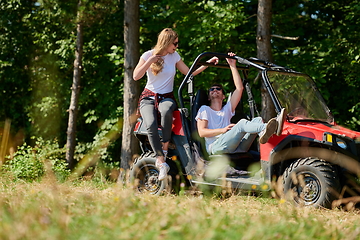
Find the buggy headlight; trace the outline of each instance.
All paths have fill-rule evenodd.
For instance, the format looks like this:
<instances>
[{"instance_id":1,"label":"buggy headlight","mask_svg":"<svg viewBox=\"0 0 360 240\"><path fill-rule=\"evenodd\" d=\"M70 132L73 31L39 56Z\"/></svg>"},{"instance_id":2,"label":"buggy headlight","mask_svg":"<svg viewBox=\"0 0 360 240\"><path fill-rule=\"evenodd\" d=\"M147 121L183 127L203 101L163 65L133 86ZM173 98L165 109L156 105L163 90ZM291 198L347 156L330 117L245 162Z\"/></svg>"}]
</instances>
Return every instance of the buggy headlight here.
<instances>
[{"instance_id":1,"label":"buggy headlight","mask_svg":"<svg viewBox=\"0 0 360 240\"><path fill-rule=\"evenodd\" d=\"M348 148L347 147L347 145L345 141L339 138L336 138L336 144L340 147L344 149Z\"/></svg>"}]
</instances>

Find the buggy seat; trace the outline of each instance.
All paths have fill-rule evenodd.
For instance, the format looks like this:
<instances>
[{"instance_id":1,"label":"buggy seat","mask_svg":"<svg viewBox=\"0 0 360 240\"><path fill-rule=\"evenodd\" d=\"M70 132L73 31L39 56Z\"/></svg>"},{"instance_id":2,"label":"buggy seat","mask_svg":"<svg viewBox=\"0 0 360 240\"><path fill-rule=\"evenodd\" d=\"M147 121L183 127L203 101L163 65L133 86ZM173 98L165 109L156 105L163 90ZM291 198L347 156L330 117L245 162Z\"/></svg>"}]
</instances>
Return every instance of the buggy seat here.
<instances>
[{"instance_id":1,"label":"buggy seat","mask_svg":"<svg viewBox=\"0 0 360 240\"><path fill-rule=\"evenodd\" d=\"M199 148L201 153L205 159L209 159L209 155L206 150L205 139L199 136L197 127L197 123L195 119L198 111L202 105L209 105L208 95L207 91L203 90L204 89L199 89L196 94L194 100L191 110L191 129L192 137L195 143ZM256 138L258 134L252 134L246 133L243 138L242 143L241 141L242 150L243 151L235 153L227 154L231 159L235 158L237 159L251 156L251 158L254 158L253 153L248 153L249 149ZM243 104L239 103L236 110L235 116L231 119L236 121L235 123L245 116L242 110L242 105ZM258 159L258 156L254 157Z\"/></svg>"}]
</instances>

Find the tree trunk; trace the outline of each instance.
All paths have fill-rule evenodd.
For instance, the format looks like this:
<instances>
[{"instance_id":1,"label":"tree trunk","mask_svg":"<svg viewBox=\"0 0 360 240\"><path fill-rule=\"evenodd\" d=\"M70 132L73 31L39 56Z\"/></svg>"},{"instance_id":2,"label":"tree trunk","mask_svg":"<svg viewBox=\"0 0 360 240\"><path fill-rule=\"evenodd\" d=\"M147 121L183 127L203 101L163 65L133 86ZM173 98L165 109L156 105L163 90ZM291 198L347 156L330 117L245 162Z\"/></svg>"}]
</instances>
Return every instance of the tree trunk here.
<instances>
[{"instance_id":1,"label":"tree trunk","mask_svg":"<svg viewBox=\"0 0 360 240\"><path fill-rule=\"evenodd\" d=\"M6 158L5 157L8 149L8 145L10 133L11 121L10 119L6 119L5 121L3 130L1 138L0 153L0 169L1 167L5 161Z\"/></svg>"},{"instance_id":2,"label":"tree trunk","mask_svg":"<svg viewBox=\"0 0 360 240\"><path fill-rule=\"evenodd\" d=\"M271 25L272 11L271 13L272 5L272 0L258 0L257 23L258 23L257 30L257 58L267 61L273 62L271 47ZM275 109L271 99L269 95L265 89L264 85L262 83L262 88L261 92L262 98L262 112L261 114L264 120L267 121L275 115Z\"/></svg>"},{"instance_id":3,"label":"tree trunk","mask_svg":"<svg viewBox=\"0 0 360 240\"><path fill-rule=\"evenodd\" d=\"M121 160L121 168L125 170L129 169L130 163L132 162L135 155L139 149L138 143L133 133L134 126L137 118L136 114L139 94L139 82L133 80L133 71L139 59L139 30L140 26L139 19L139 0L124 0L124 41L125 45L124 50L124 103L123 130L122 137Z\"/></svg>"},{"instance_id":4,"label":"tree trunk","mask_svg":"<svg viewBox=\"0 0 360 240\"><path fill-rule=\"evenodd\" d=\"M69 110L69 116L67 132L66 154L66 158L69 168L71 169L75 166L74 159L74 155L76 143L75 139L76 135L76 127L78 108L78 103L80 88L80 83L82 68L83 43L83 26L81 20L80 8L81 4L81 0L79 0L78 6L77 21L77 34L75 56L73 77L73 81L71 89L72 90L71 99Z\"/></svg>"}]
</instances>

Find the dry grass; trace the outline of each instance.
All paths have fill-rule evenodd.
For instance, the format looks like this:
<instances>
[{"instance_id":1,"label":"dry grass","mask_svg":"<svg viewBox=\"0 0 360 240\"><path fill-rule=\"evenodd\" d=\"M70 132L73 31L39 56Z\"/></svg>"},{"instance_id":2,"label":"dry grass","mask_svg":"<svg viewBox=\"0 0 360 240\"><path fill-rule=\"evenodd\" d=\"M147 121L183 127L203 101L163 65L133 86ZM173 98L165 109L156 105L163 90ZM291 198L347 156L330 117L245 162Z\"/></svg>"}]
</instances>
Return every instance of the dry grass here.
<instances>
[{"instance_id":1,"label":"dry grass","mask_svg":"<svg viewBox=\"0 0 360 240\"><path fill-rule=\"evenodd\" d=\"M360 239L360 219L358 210L347 212L338 209L328 210L301 208L295 208L286 202L273 199L249 196L233 195L227 198L223 198L208 196L181 196L167 195L158 197L149 195L137 195L132 189L115 184L105 183L101 186L90 181L57 183L50 175L40 183L15 183L3 175L0 179L0 239L153 239L327 239Z\"/></svg>"}]
</instances>

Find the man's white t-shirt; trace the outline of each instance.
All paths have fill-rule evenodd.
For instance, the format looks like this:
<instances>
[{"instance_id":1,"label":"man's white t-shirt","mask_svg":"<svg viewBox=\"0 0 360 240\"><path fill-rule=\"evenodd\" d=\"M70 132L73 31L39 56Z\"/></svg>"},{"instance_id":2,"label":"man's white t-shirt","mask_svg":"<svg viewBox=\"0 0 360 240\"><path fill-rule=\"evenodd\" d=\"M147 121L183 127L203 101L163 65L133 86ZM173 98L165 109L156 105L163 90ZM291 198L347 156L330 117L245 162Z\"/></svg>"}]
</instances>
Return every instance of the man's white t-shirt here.
<instances>
[{"instance_id":1,"label":"man's white t-shirt","mask_svg":"<svg viewBox=\"0 0 360 240\"><path fill-rule=\"evenodd\" d=\"M214 129L223 128L229 125L232 117L235 115L235 112L232 112L231 107L231 103L229 100L226 105L219 111L216 111L205 105L201 106L195 118L196 122L199 119L208 121L208 128L210 129ZM211 152L211 146L214 141L221 136L221 134L214 137L205 137L206 148L208 152Z\"/></svg>"},{"instance_id":2,"label":"man's white t-shirt","mask_svg":"<svg viewBox=\"0 0 360 240\"><path fill-rule=\"evenodd\" d=\"M168 93L173 91L174 81L174 77L176 73L176 63L181 60L181 58L179 54L175 51L174 53L170 54L168 54L162 57L164 61L163 67L162 71L155 76L151 71L151 68L148 69L146 73L147 75L147 82L145 88L146 88L155 93L163 94ZM153 55L153 50L150 50L146 52L140 57L146 61Z\"/></svg>"}]
</instances>

